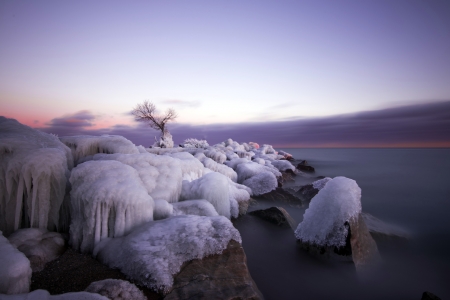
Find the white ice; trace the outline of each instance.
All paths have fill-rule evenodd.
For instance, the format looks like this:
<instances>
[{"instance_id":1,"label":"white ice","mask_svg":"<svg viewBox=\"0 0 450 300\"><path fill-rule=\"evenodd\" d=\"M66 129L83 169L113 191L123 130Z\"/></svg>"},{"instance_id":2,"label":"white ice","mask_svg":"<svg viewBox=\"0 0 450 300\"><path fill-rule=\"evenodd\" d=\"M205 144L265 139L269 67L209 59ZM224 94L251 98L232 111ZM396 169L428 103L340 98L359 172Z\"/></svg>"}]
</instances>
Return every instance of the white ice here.
<instances>
[{"instance_id":1,"label":"white ice","mask_svg":"<svg viewBox=\"0 0 450 300\"><path fill-rule=\"evenodd\" d=\"M204 166L204 167L216 172L220 173L226 176L236 183L237 180L237 173L231 168L221 163L218 163L212 159L205 156L206 155L202 152L195 154L195 156Z\"/></svg>"},{"instance_id":2,"label":"white ice","mask_svg":"<svg viewBox=\"0 0 450 300\"><path fill-rule=\"evenodd\" d=\"M312 184L314 188L320 190L324 188L327 183L331 180L333 179L329 177L326 177L324 178L313 182Z\"/></svg>"},{"instance_id":3,"label":"white ice","mask_svg":"<svg viewBox=\"0 0 450 300\"><path fill-rule=\"evenodd\" d=\"M147 298L141 290L135 285L129 282L124 280L114 279L99 280L101 281L92 282L84 291L92 293L97 293L108 298L112 300L147 300Z\"/></svg>"},{"instance_id":4,"label":"white ice","mask_svg":"<svg viewBox=\"0 0 450 300\"><path fill-rule=\"evenodd\" d=\"M183 141L183 147L188 148L205 148L210 146L206 140L200 140L193 138L189 138Z\"/></svg>"},{"instance_id":5,"label":"white ice","mask_svg":"<svg viewBox=\"0 0 450 300\"><path fill-rule=\"evenodd\" d=\"M187 200L178 202L173 204L173 215L188 215L209 216L218 216L217 212L212 204L206 200L202 199L196 200Z\"/></svg>"},{"instance_id":6,"label":"white ice","mask_svg":"<svg viewBox=\"0 0 450 300\"><path fill-rule=\"evenodd\" d=\"M56 230L60 224L59 213L64 198L68 172L73 167L71 150L60 142L56 136L41 132L21 124L15 120L0 117L0 230L8 234L20 228L36 227Z\"/></svg>"},{"instance_id":7,"label":"white ice","mask_svg":"<svg viewBox=\"0 0 450 300\"><path fill-rule=\"evenodd\" d=\"M251 188L252 191L255 196L261 195L269 192L273 190L278 186L278 182L275 176L273 173L267 172L261 172L243 181L242 184Z\"/></svg>"},{"instance_id":8,"label":"white ice","mask_svg":"<svg viewBox=\"0 0 450 300\"><path fill-rule=\"evenodd\" d=\"M30 266L30 262L24 254L18 250L4 237L2 232L0 230L0 294L14 294L27 293L30 288L32 271Z\"/></svg>"},{"instance_id":9,"label":"white ice","mask_svg":"<svg viewBox=\"0 0 450 300\"><path fill-rule=\"evenodd\" d=\"M84 161L87 157L92 156L98 153L102 153L111 154L115 153L130 154L139 153L139 151L133 143L127 139L121 136L113 135L92 136L84 135L79 136L74 136L60 137L60 140L72 150L75 165ZM91 160L88 157L87 160Z\"/></svg>"},{"instance_id":10,"label":"white ice","mask_svg":"<svg viewBox=\"0 0 450 300\"><path fill-rule=\"evenodd\" d=\"M94 252L98 260L112 268L117 268L129 278L140 284L150 288L167 292L173 284L173 275L177 273L184 262L194 259L201 259L206 256L221 253L232 239L241 243L241 236L229 220L222 216L210 217L187 215L182 216L176 216L163 220L146 223L124 237L105 240L97 246Z\"/></svg>"},{"instance_id":11,"label":"white ice","mask_svg":"<svg viewBox=\"0 0 450 300\"><path fill-rule=\"evenodd\" d=\"M202 177L203 173L203 169L204 167L202 163L191 154L186 152L167 152L163 154L172 157L179 160L180 162L182 172L183 180L191 181Z\"/></svg>"},{"instance_id":12,"label":"white ice","mask_svg":"<svg viewBox=\"0 0 450 300\"><path fill-rule=\"evenodd\" d=\"M0 294L0 300L110 300L108 298L96 293L82 292L74 292L56 295L51 295L47 290L38 289L40 290L35 290L29 293L24 294L10 295L4 295Z\"/></svg>"},{"instance_id":13,"label":"white ice","mask_svg":"<svg viewBox=\"0 0 450 300\"><path fill-rule=\"evenodd\" d=\"M71 196L71 206L72 222L70 228L70 242L73 248L82 252L91 252L95 244L108 237L118 237L126 234L135 227L153 219L153 213L154 201L145 188L137 171L128 165L112 160L103 161L89 161L81 164L72 170L70 181L72 185Z\"/></svg>"},{"instance_id":14,"label":"white ice","mask_svg":"<svg viewBox=\"0 0 450 300\"><path fill-rule=\"evenodd\" d=\"M300 241L320 246L345 246L348 229L344 224L352 218L358 217L361 210L361 190L354 180L344 177L336 177L327 183L311 201L309 207L304 214L303 220L298 226L294 234Z\"/></svg>"}]
</instances>

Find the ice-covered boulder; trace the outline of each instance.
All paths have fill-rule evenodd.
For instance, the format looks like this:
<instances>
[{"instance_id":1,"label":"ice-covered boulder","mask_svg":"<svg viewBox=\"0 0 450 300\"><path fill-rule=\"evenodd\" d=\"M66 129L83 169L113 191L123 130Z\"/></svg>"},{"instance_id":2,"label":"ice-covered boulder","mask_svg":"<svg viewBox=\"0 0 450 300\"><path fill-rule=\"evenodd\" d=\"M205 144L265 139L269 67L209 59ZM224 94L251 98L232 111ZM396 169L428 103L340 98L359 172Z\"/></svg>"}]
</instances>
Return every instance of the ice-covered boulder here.
<instances>
[{"instance_id":1,"label":"ice-covered boulder","mask_svg":"<svg viewBox=\"0 0 450 300\"><path fill-rule=\"evenodd\" d=\"M172 157L180 161L181 168L182 172L183 180L191 181L199 178L203 176L203 171L204 167L202 163L191 154L187 152L167 152L163 154Z\"/></svg>"},{"instance_id":2,"label":"ice-covered boulder","mask_svg":"<svg viewBox=\"0 0 450 300\"><path fill-rule=\"evenodd\" d=\"M273 160L272 159L271 164L280 171L282 172L286 172L288 170L292 170L290 171L295 172L296 168L287 160Z\"/></svg>"},{"instance_id":3,"label":"ice-covered boulder","mask_svg":"<svg viewBox=\"0 0 450 300\"><path fill-rule=\"evenodd\" d=\"M209 216L218 216L217 212L212 204L206 200L202 199L196 200L188 200L179 202L173 204L173 215L188 215Z\"/></svg>"},{"instance_id":4,"label":"ice-covered boulder","mask_svg":"<svg viewBox=\"0 0 450 300\"><path fill-rule=\"evenodd\" d=\"M174 212L173 205L169 203L165 200L160 199L156 199L154 200L153 219L155 220L159 220L167 218L171 216L172 216L173 212Z\"/></svg>"},{"instance_id":5,"label":"ice-covered boulder","mask_svg":"<svg viewBox=\"0 0 450 300\"><path fill-rule=\"evenodd\" d=\"M281 176L281 174L278 170L273 167L271 168L265 165L264 166L260 164L253 162L249 162L245 163L241 163L236 166L235 170L238 175L238 183L242 183L247 179L264 172L268 172L273 174L276 179L277 176Z\"/></svg>"},{"instance_id":6,"label":"ice-covered boulder","mask_svg":"<svg viewBox=\"0 0 450 300\"><path fill-rule=\"evenodd\" d=\"M10 295L4 295L0 294L0 300L110 300L108 298L96 293L82 292L74 292L56 295L50 295L49 291L39 289L26 294Z\"/></svg>"},{"instance_id":7,"label":"ice-covered boulder","mask_svg":"<svg viewBox=\"0 0 450 300\"><path fill-rule=\"evenodd\" d=\"M190 182L185 180L182 185L182 191L180 197L180 201L184 200L205 199L211 203L215 208L218 214L230 218L229 178L217 172L211 172L198 179Z\"/></svg>"},{"instance_id":8,"label":"ice-covered boulder","mask_svg":"<svg viewBox=\"0 0 450 300\"><path fill-rule=\"evenodd\" d=\"M216 172L220 173L226 176L236 183L237 180L237 173L231 168L226 165L217 162L210 158L205 156L206 155L202 152L195 154L195 156L204 166L204 167Z\"/></svg>"},{"instance_id":9,"label":"ice-covered boulder","mask_svg":"<svg viewBox=\"0 0 450 300\"><path fill-rule=\"evenodd\" d=\"M141 153L139 154L98 154L93 157L94 160L114 160L119 161L136 169L150 196L154 199L163 199L170 203L177 202L181 191L182 174L181 161L178 159L165 155L156 155L148 153Z\"/></svg>"},{"instance_id":10,"label":"ice-covered boulder","mask_svg":"<svg viewBox=\"0 0 450 300\"><path fill-rule=\"evenodd\" d=\"M76 165L82 161L89 160L85 158L99 153L114 154L112 153L132 154L139 153L139 151L133 143L127 139L121 136L113 135L92 136L86 135L79 136L74 136L60 137L61 141L72 150L73 157L75 165Z\"/></svg>"},{"instance_id":11,"label":"ice-covered boulder","mask_svg":"<svg viewBox=\"0 0 450 300\"><path fill-rule=\"evenodd\" d=\"M250 196L253 195L252 189L245 185L239 184L230 180L229 181L229 193L230 205L231 217L236 218L240 215L246 214L249 204Z\"/></svg>"},{"instance_id":12,"label":"ice-covered boulder","mask_svg":"<svg viewBox=\"0 0 450 300\"><path fill-rule=\"evenodd\" d=\"M278 183L277 179L273 173L269 172L263 172L255 175L243 181L242 184L252 189L253 195L257 196L260 195L265 194L271 191L276 189L278 185Z\"/></svg>"},{"instance_id":13,"label":"ice-covered boulder","mask_svg":"<svg viewBox=\"0 0 450 300\"><path fill-rule=\"evenodd\" d=\"M27 293L30 287L32 271L30 266L30 262L25 255L18 250L4 237L2 232L0 230L0 294L14 294Z\"/></svg>"},{"instance_id":14,"label":"ice-covered boulder","mask_svg":"<svg viewBox=\"0 0 450 300\"><path fill-rule=\"evenodd\" d=\"M31 267L33 272L41 271L45 266L45 264L59 257L65 250L65 241L61 234L54 232L50 232L45 229L28 228L24 229L21 229L15 232L8 237L9 242L20 251L25 254L30 261Z\"/></svg>"},{"instance_id":15,"label":"ice-covered boulder","mask_svg":"<svg viewBox=\"0 0 450 300\"><path fill-rule=\"evenodd\" d=\"M127 235L119 238L107 239L98 244L94 252L98 260L112 268L117 268L129 278L141 285L157 290L168 292L173 285L173 275L179 272L183 263L193 259L200 259L209 255L221 253L232 239L241 243L241 236L229 220L222 216L210 217L185 215L183 216L175 216L164 220L149 222L137 228Z\"/></svg>"},{"instance_id":16,"label":"ice-covered boulder","mask_svg":"<svg viewBox=\"0 0 450 300\"><path fill-rule=\"evenodd\" d=\"M136 170L128 165L112 160L103 161L89 161L81 164L72 170L70 181L72 185L71 198L72 212L72 220L70 228L70 242L73 248L82 252L90 252L97 243L108 237L118 237L128 233L135 227L149 221L153 220L153 213L154 201L145 188Z\"/></svg>"},{"instance_id":17,"label":"ice-covered boulder","mask_svg":"<svg viewBox=\"0 0 450 300\"><path fill-rule=\"evenodd\" d=\"M348 234L349 223L351 219L357 218L361 211L361 190L354 180L344 177L336 177L327 183L311 201L309 208L305 211L303 220L298 226L295 232L295 236L303 243L321 247L345 247Z\"/></svg>"},{"instance_id":18,"label":"ice-covered boulder","mask_svg":"<svg viewBox=\"0 0 450 300\"><path fill-rule=\"evenodd\" d=\"M68 173L72 166L72 155L70 149L60 142L56 136L41 132L21 124L15 120L0 117L0 230L8 234L20 228L27 228L31 227L44 228L51 230L56 230L60 224L59 213L64 198Z\"/></svg>"},{"instance_id":19,"label":"ice-covered boulder","mask_svg":"<svg viewBox=\"0 0 450 300\"><path fill-rule=\"evenodd\" d=\"M84 290L90 293L96 293L106 297L111 300L147 300L147 298L141 290L133 284L129 282L124 280L114 279L107 279L99 281L93 282Z\"/></svg>"}]
</instances>

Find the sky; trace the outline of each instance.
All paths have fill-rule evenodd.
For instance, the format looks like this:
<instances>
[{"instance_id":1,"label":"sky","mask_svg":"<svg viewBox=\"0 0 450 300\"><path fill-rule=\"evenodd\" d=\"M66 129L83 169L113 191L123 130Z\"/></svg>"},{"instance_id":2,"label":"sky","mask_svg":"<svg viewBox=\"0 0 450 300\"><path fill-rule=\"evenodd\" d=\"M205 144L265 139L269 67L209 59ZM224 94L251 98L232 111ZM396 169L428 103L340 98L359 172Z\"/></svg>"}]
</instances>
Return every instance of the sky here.
<instances>
[{"instance_id":1,"label":"sky","mask_svg":"<svg viewBox=\"0 0 450 300\"><path fill-rule=\"evenodd\" d=\"M161 112L172 106L178 113L177 121L168 126L177 144L189 137L206 139L212 144L231 138L240 142L252 141L288 147L450 147L450 2L444 0L286 1L27 1L0 1L0 114L32 127L61 136L81 134L121 134L138 144L149 146L158 133L144 124L136 122L130 113L137 104L150 99Z\"/></svg>"}]
</instances>

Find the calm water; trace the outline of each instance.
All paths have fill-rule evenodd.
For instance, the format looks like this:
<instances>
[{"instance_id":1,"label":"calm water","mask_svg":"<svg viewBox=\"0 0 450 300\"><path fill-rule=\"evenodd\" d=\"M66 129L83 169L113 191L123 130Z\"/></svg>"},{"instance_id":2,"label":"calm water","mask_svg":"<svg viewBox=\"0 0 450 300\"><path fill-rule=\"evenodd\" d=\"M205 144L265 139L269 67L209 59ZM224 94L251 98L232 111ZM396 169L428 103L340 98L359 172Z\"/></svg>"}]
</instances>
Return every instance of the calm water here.
<instances>
[{"instance_id":1,"label":"calm water","mask_svg":"<svg viewBox=\"0 0 450 300\"><path fill-rule=\"evenodd\" d=\"M241 233L250 271L256 283L267 299L420 299L423 292L429 290L443 299L450 299L450 149L285 149L297 159L306 159L316 170L314 176L321 175L330 177L345 176L356 180L362 191L362 207L364 211L388 223L397 225L411 233L411 238L407 241L387 239L376 240L383 262L379 269L363 279L357 276L353 263L335 262L315 258L298 248L292 230L288 228L280 228L248 214L234 223ZM283 206L299 223L306 208L293 207L265 201L261 201L250 210L274 206ZM303 185L315 179L298 177L294 185Z\"/></svg>"}]
</instances>

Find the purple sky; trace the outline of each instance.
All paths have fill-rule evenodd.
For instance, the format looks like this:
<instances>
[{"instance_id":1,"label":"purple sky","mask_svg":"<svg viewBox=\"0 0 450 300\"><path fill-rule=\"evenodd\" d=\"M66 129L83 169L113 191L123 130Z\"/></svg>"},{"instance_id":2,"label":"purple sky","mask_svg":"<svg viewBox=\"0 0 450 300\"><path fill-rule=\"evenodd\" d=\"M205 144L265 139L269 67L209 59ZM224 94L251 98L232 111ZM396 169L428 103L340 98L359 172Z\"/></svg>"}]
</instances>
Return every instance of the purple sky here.
<instances>
[{"instance_id":1,"label":"purple sky","mask_svg":"<svg viewBox=\"0 0 450 300\"><path fill-rule=\"evenodd\" d=\"M416 131L423 120L432 120L434 115L422 116L419 120L401 116L400 111L406 111L415 105L431 107L450 98L450 4L449 0L297 1L91 1L17 0L0 2L0 114L36 128L70 134L105 132L125 132L135 142L144 144L155 135L136 123L128 112L137 104L145 100L153 101L162 111L171 106L179 113L178 122L171 127L177 142L186 137L203 137L215 142L228 137L284 145L324 146L329 145L448 146L450 140L438 123L426 122L426 134L405 133ZM398 127L397 138L382 133L384 124ZM381 119L380 113L397 111L392 107L405 107L397 110L399 119Z\"/></svg>"}]
</instances>

